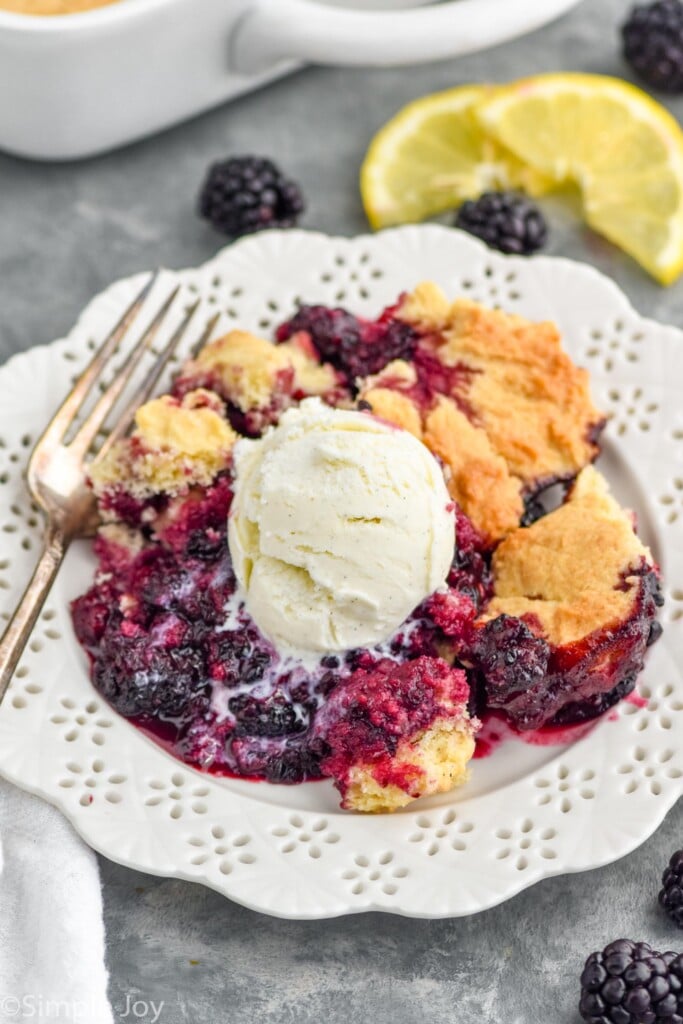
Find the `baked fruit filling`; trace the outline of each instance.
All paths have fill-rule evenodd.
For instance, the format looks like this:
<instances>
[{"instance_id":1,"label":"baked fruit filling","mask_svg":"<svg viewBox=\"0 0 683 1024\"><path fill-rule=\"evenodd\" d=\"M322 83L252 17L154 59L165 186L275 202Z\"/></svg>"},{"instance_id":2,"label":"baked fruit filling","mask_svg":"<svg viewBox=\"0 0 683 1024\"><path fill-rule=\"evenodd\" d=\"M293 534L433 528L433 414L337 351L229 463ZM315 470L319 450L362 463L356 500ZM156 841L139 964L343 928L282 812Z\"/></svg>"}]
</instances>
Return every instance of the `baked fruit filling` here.
<instances>
[{"instance_id":1,"label":"baked fruit filling","mask_svg":"<svg viewBox=\"0 0 683 1024\"><path fill-rule=\"evenodd\" d=\"M586 376L563 352L557 330L464 302L449 303L434 285L422 285L372 321L321 306L304 306L277 331L275 343L238 330L209 343L183 365L170 393L139 408L131 435L114 444L90 475L103 523L94 547L100 563L93 587L73 604L75 630L91 661L93 683L111 704L187 763L206 771L289 783L324 777L333 779L348 810L385 812L464 783L481 717L494 709L522 732L595 718L633 688L648 644L657 638L658 569L592 463L605 417L592 405ZM391 634L372 646L299 654L260 630L250 610L243 555L236 574L228 541L228 516L236 512L243 451L284 428L297 440L299 406L304 419L332 407L355 432L355 415L372 442L391 424L421 440L446 484L440 516L448 515L455 539L438 585ZM309 565L320 539L316 516L332 516L332 491L317 509L315 486L290 501L286 471L274 499L274 468L265 461L256 502L266 495L299 521L280 536L277 516L265 516L260 543L263 551L281 551L287 536L297 534L301 566ZM334 448L327 434L320 452L345 482L372 473L369 457L354 468L349 448ZM350 492L341 509L360 539L375 529L381 515ZM546 515L536 496L558 480L569 486L564 504ZM324 562L334 569L344 545ZM240 542L251 552L248 530ZM332 585L324 600L336 601Z\"/></svg>"},{"instance_id":2,"label":"baked fruit filling","mask_svg":"<svg viewBox=\"0 0 683 1024\"><path fill-rule=\"evenodd\" d=\"M366 668L360 668L346 681L333 690L319 714L315 730L322 755L321 769L337 781L344 809L369 812L395 810L423 795L448 791L466 780L468 763L474 752L474 731L467 709L469 690L464 671L452 668L441 659L422 656L401 664L385 658Z\"/></svg>"},{"instance_id":3,"label":"baked fruit filling","mask_svg":"<svg viewBox=\"0 0 683 1024\"><path fill-rule=\"evenodd\" d=\"M226 419L225 405L218 395L205 389L188 391L181 399L168 395L152 400L138 409L133 430L129 437L115 443L91 469L90 482L96 496L100 514L104 522L118 522L156 532L188 504L203 503L210 491L220 485L221 477L229 474L232 461L232 451L237 435Z\"/></svg>"},{"instance_id":4,"label":"baked fruit filling","mask_svg":"<svg viewBox=\"0 0 683 1024\"><path fill-rule=\"evenodd\" d=\"M609 493L605 479L591 466L577 477L564 504L529 527L516 530L501 543L492 557L493 597L477 624L469 655L472 665L481 672L488 707L502 709L519 728L526 730L545 724L575 721L600 713L633 690L648 645L657 634L656 610L661 601L658 579L651 554L635 534L632 519Z\"/></svg>"}]
</instances>

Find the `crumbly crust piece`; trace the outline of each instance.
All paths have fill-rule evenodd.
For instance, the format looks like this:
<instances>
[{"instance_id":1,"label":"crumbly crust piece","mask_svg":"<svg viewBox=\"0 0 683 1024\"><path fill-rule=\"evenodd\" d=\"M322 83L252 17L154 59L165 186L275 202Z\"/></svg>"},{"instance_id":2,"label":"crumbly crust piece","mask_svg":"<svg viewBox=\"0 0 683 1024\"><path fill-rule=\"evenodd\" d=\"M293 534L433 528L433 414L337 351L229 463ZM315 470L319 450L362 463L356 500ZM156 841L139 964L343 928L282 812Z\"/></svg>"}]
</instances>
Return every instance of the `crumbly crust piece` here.
<instances>
[{"instance_id":1,"label":"crumbly crust piece","mask_svg":"<svg viewBox=\"0 0 683 1024\"><path fill-rule=\"evenodd\" d=\"M309 344L300 335L292 337L289 341L281 343L276 347L286 353L291 363L294 373L293 393L295 397L320 396L335 392L339 387L338 377L333 368L328 364L321 364L313 347Z\"/></svg>"},{"instance_id":2,"label":"crumbly crust piece","mask_svg":"<svg viewBox=\"0 0 683 1024\"><path fill-rule=\"evenodd\" d=\"M473 731L469 723L459 723L449 719L437 719L433 725L419 736L401 740L392 759L394 772L402 774L406 788L378 779L374 765L356 765L350 771L342 805L345 809L368 813L385 813L400 809L419 797L446 792L468 781L468 764L474 754L475 742Z\"/></svg>"},{"instance_id":3,"label":"crumbly crust piece","mask_svg":"<svg viewBox=\"0 0 683 1024\"><path fill-rule=\"evenodd\" d=\"M257 409L265 409L274 403L279 408L288 403L292 396L305 395L322 395L336 386L336 375L331 367L321 365L314 355L295 340L278 345L250 333L236 330L207 344L181 371L181 379L190 382L195 379L212 387L227 400L244 413Z\"/></svg>"},{"instance_id":4,"label":"crumbly crust piece","mask_svg":"<svg viewBox=\"0 0 683 1024\"><path fill-rule=\"evenodd\" d=\"M449 492L466 514L470 515L475 526L484 535L493 538L504 536L518 525L524 509L519 480L511 475L507 463L494 449L486 433L473 425L451 400L440 398L435 409L429 412L425 420L424 441L433 453L441 458L450 469Z\"/></svg>"},{"instance_id":5,"label":"crumbly crust piece","mask_svg":"<svg viewBox=\"0 0 683 1024\"><path fill-rule=\"evenodd\" d=\"M366 380L359 394L360 401L368 404L373 414L384 420L410 432L419 439L423 441L423 418L419 407L408 394L396 389L394 385L397 380L403 380L410 386L415 380L415 372L408 363L399 360L393 362L380 374Z\"/></svg>"},{"instance_id":6,"label":"crumbly crust piece","mask_svg":"<svg viewBox=\"0 0 683 1024\"><path fill-rule=\"evenodd\" d=\"M405 298L397 314L423 333L441 362L448 367L462 364L473 371L466 397L476 423L484 429L494 450L505 458L511 472L531 491L549 479L570 478L596 457L599 451L595 439L606 419L591 401L588 372L576 366L562 348L560 335L554 323L536 323L464 300L449 304L440 289L426 282Z\"/></svg>"},{"instance_id":7,"label":"crumbly crust piece","mask_svg":"<svg viewBox=\"0 0 683 1024\"><path fill-rule=\"evenodd\" d=\"M276 389L290 391L293 374L290 360L286 352L264 339L243 331L235 330L203 347L194 359L184 366L180 376L184 379L196 378L209 380L218 392L243 412L268 405Z\"/></svg>"},{"instance_id":8,"label":"crumbly crust piece","mask_svg":"<svg viewBox=\"0 0 683 1024\"><path fill-rule=\"evenodd\" d=\"M229 466L232 448L238 436L224 417L224 405L218 396L206 390L200 389L188 393L180 400L167 395L149 402L139 408L135 417L135 428L131 436L118 442L101 462L92 467L90 478L96 496L100 497L106 492L115 489L124 491L140 501L156 494L172 495L188 490L192 485L208 486L220 472Z\"/></svg>"},{"instance_id":9,"label":"crumbly crust piece","mask_svg":"<svg viewBox=\"0 0 683 1024\"><path fill-rule=\"evenodd\" d=\"M104 542L111 547L116 547L132 558L139 553L144 545L143 539L139 531L131 528L121 523L106 523L98 529L98 539Z\"/></svg>"},{"instance_id":10,"label":"crumbly crust piece","mask_svg":"<svg viewBox=\"0 0 683 1024\"><path fill-rule=\"evenodd\" d=\"M645 564L654 565L652 554L634 532L632 518L610 494L605 479L592 467L588 467L579 475L564 505L545 516L528 528L516 530L502 542L493 556L494 596L481 621L487 621L502 615L527 618L536 633L539 626L547 642L558 647L573 643L600 628L625 619L630 615L638 595L638 583L642 572L632 572Z\"/></svg>"},{"instance_id":11,"label":"crumbly crust piece","mask_svg":"<svg viewBox=\"0 0 683 1024\"><path fill-rule=\"evenodd\" d=\"M473 424L450 398L439 396L434 406L425 412L405 393L382 385L383 381L405 381L407 386L415 382L415 370L407 363L396 361L378 376L368 380L366 389L361 392L361 398L369 403L374 414L412 433L443 461L447 469L447 483L450 494L481 533L493 543L517 527L524 510L521 481L510 473L507 463L494 449L485 431Z\"/></svg>"},{"instance_id":12,"label":"crumbly crust piece","mask_svg":"<svg viewBox=\"0 0 683 1024\"><path fill-rule=\"evenodd\" d=\"M316 727L323 744L322 773L332 777L342 796L342 805L345 809L367 812L393 811L420 797L447 791L467 780L467 764L474 752L474 735L480 723L470 719L467 708L469 689L464 673L438 658L421 656L400 665L386 659L357 670L334 689L317 717Z\"/></svg>"}]
</instances>

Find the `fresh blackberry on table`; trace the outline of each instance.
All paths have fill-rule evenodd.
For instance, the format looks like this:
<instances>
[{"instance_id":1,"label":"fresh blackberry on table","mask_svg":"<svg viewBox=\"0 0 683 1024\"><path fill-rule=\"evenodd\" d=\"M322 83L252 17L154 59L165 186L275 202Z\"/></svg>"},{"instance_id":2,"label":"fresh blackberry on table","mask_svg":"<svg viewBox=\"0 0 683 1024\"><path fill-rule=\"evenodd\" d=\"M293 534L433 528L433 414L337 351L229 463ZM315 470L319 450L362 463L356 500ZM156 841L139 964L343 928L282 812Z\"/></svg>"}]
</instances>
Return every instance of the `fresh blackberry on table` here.
<instances>
[{"instance_id":1,"label":"fresh blackberry on table","mask_svg":"<svg viewBox=\"0 0 683 1024\"><path fill-rule=\"evenodd\" d=\"M646 943L621 939L611 943L601 951L592 953L588 958L581 975L581 994L579 1009L582 1019L589 1024L683 1024L679 1009L683 987L683 956L672 952L660 953L655 951Z\"/></svg>"},{"instance_id":2,"label":"fresh blackberry on table","mask_svg":"<svg viewBox=\"0 0 683 1024\"><path fill-rule=\"evenodd\" d=\"M659 894L659 903L671 919L679 928L683 928L683 850L679 850L673 854L663 874L662 881L662 888Z\"/></svg>"},{"instance_id":3,"label":"fresh blackberry on table","mask_svg":"<svg viewBox=\"0 0 683 1024\"><path fill-rule=\"evenodd\" d=\"M670 93L683 93L683 3L679 0L656 0L655 3L635 5L621 30L624 57L641 79L656 89Z\"/></svg>"},{"instance_id":4,"label":"fresh blackberry on table","mask_svg":"<svg viewBox=\"0 0 683 1024\"><path fill-rule=\"evenodd\" d=\"M546 242L548 231L544 217L536 205L520 194L501 192L486 192L477 199L464 202L457 213L455 226L481 239L491 248L508 254L529 255L540 249Z\"/></svg>"},{"instance_id":5,"label":"fresh blackberry on table","mask_svg":"<svg viewBox=\"0 0 683 1024\"><path fill-rule=\"evenodd\" d=\"M252 156L241 156L214 163L209 170L199 195L199 213L219 231L234 238L268 228L292 227L304 209L304 200L298 185L285 177L276 165L268 159Z\"/></svg>"}]
</instances>

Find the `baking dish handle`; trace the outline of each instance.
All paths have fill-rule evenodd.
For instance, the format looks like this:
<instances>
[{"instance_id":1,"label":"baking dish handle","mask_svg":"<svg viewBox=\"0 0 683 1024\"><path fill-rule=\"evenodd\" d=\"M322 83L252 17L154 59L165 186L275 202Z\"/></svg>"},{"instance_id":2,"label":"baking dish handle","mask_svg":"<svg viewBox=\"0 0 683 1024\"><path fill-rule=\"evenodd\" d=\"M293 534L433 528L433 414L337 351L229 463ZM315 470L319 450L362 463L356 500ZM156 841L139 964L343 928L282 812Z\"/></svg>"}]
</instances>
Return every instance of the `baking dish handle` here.
<instances>
[{"instance_id":1,"label":"baking dish handle","mask_svg":"<svg viewBox=\"0 0 683 1024\"><path fill-rule=\"evenodd\" d=\"M531 31L562 15L581 0L455 0L427 8L393 11L362 11L328 6L309 0L256 0L235 27L231 42L231 67L242 74L262 72L284 60L340 66L399 66L449 58L487 48Z\"/></svg>"}]
</instances>

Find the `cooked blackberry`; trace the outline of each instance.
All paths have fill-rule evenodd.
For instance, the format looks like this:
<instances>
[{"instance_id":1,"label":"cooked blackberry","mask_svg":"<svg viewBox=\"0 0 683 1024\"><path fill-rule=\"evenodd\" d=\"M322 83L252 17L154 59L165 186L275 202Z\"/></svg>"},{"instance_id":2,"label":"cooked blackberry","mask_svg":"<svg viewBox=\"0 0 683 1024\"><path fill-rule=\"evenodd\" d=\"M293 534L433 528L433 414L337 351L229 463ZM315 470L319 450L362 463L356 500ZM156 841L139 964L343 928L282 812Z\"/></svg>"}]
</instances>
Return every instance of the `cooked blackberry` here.
<instances>
[{"instance_id":1,"label":"cooked blackberry","mask_svg":"<svg viewBox=\"0 0 683 1024\"><path fill-rule=\"evenodd\" d=\"M225 541L224 532L205 528L196 530L188 536L186 549L187 555L191 558L211 562L216 561L222 552Z\"/></svg>"},{"instance_id":2,"label":"cooked blackberry","mask_svg":"<svg viewBox=\"0 0 683 1024\"><path fill-rule=\"evenodd\" d=\"M307 779L319 778L321 774L319 758L309 750L298 746L288 746L280 754L270 757L266 763L264 774L267 780L274 783L283 783L292 784L301 782Z\"/></svg>"},{"instance_id":3,"label":"cooked blackberry","mask_svg":"<svg viewBox=\"0 0 683 1024\"><path fill-rule=\"evenodd\" d=\"M191 625L172 614L159 615L149 630L122 619L117 611L109 621L109 631L103 635L98 659L94 663L93 676L96 687L124 717L149 717L163 720L176 719L183 714L190 702L208 703L204 656L194 637ZM119 629L112 628L118 622Z\"/></svg>"},{"instance_id":4,"label":"cooked blackberry","mask_svg":"<svg viewBox=\"0 0 683 1024\"><path fill-rule=\"evenodd\" d=\"M116 605L118 598L115 586L108 580L98 587L94 587L72 603L72 613L75 632L81 644L89 651L94 650L100 642L105 632L109 618Z\"/></svg>"},{"instance_id":5,"label":"cooked blackberry","mask_svg":"<svg viewBox=\"0 0 683 1024\"><path fill-rule=\"evenodd\" d=\"M533 690L546 676L550 654L550 648L544 639L535 635L521 619L502 614L488 622L476 633L468 655L486 679L488 703L491 708L505 708L515 695Z\"/></svg>"},{"instance_id":6,"label":"cooked blackberry","mask_svg":"<svg viewBox=\"0 0 683 1024\"><path fill-rule=\"evenodd\" d=\"M550 725L572 725L593 719L603 714L630 694L635 688L637 673L629 673L626 678L607 693L598 693L585 700L565 705L552 719Z\"/></svg>"},{"instance_id":7,"label":"cooked blackberry","mask_svg":"<svg viewBox=\"0 0 683 1024\"><path fill-rule=\"evenodd\" d=\"M670 93L683 93L683 3L679 0L657 0L653 3L635 5L622 28L623 52L625 58L637 74L652 87Z\"/></svg>"},{"instance_id":8,"label":"cooked blackberry","mask_svg":"<svg viewBox=\"0 0 683 1024\"><path fill-rule=\"evenodd\" d=\"M482 605L490 599L493 593L493 581L484 537L479 533L470 519L456 505L456 547L452 566L448 578L448 586L460 591L467 588L477 591L477 605Z\"/></svg>"},{"instance_id":9,"label":"cooked blackberry","mask_svg":"<svg viewBox=\"0 0 683 1024\"><path fill-rule=\"evenodd\" d=\"M530 526L539 519L546 514L546 509L540 499L534 495L530 495L524 498L524 512L519 524L523 527Z\"/></svg>"},{"instance_id":10,"label":"cooked blackberry","mask_svg":"<svg viewBox=\"0 0 683 1024\"><path fill-rule=\"evenodd\" d=\"M683 928L683 850L679 850L673 854L663 874L662 881L662 888L659 894L659 903L671 919L679 928Z\"/></svg>"},{"instance_id":11,"label":"cooked blackberry","mask_svg":"<svg viewBox=\"0 0 683 1024\"><path fill-rule=\"evenodd\" d=\"M588 958L581 976L581 994L579 1009L582 1019L590 1024L683 1024L683 1018L680 1013L683 971L683 956L670 952L662 954L655 951L646 943L637 943L622 939L611 943L601 951L592 953Z\"/></svg>"},{"instance_id":12,"label":"cooked blackberry","mask_svg":"<svg viewBox=\"0 0 683 1024\"><path fill-rule=\"evenodd\" d=\"M286 227L293 226L304 209L304 200L298 185L286 178L275 164L268 159L252 156L241 156L214 163L209 170L199 195L199 213L219 231L234 238L267 228Z\"/></svg>"},{"instance_id":13,"label":"cooked blackberry","mask_svg":"<svg viewBox=\"0 0 683 1024\"><path fill-rule=\"evenodd\" d=\"M277 332L277 342L284 342L299 332L306 332L321 360L330 364L346 376L349 386L353 387L355 380L378 372L394 360L412 358L417 342L417 333L410 325L393 317L391 310L387 310L376 322L365 321L356 317L342 308L330 308L314 305L302 305L291 320L280 326Z\"/></svg>"},{"instance_id":14,"label":"cooked blackberry","mask_svg":"<svg viewBox=\"0 0 683 1024\"><path fill-rule=\"evenodd\" d=\"M481 239L491 248L509 254L528 255L543 247L547 238L547 225L539 208L523 196L515 193L488 192L483 194L476 200L467 200L460 208L456 217L455 226Z\"/></svg>"},{"instance_id":15,"label":"cooked blackberry","mask_svg":"<svg viewBox=\"0 0 683 1024\"><path fill-rule=\"evenodd\" d=\"M236 735L246 735L262 737L278 737L304 731L308 724L308 717L301 708L291 703L281 694L277 694L265 699L256 699L248 694L233 698L229 702L230 709L237 719Z\"/></svg>"},{"instance_id":16,"label":"cooked blackberry","mask_svg":"<svg viewBox=\"0 0 683 1024\"><path fill-rule=\"evenodd\" d=\"M528 527L513 531L497 548L492 557L495 593L475 631L471 662L484 675L492 707L501 708L520 730L532 729L548 724L566 724L602 713L622 693L629 693L642 667L659 597L658 569L651 554L634 533L632 520L610 494L605 480L591 467L585 468L574 482L563 504Z\"/></svg>"},{"instance_id":17,"label":"cooked blackberry","mask_svg":"<svg viewBox=\"0 0 683 1024\"><path fill-rule=\"evenodd\" d=\"M254 628L243 627L237 630L222 630L216 634L209 634L207 641L207 661L210 678L228 687L236 686L243 682L254 684L261 680L271 663L272 657L269 649L261 645L259 636Z\"/></svg>"},{"instance_id":18,"label":"cooked blackberry","mask_svg":"<svg viewBox=\"0 0 683 1024\"><path fill-rule=\"evenodd\" d=\"M193 708L188 710L195 711L194 715L186 713L186 721L174 748L182 760L205 770L229 770L231 766L226 755L226 749L231 734L232 726L228 719L218 723L209 706L197 710Z\"/></svg>"}]
</instances>

